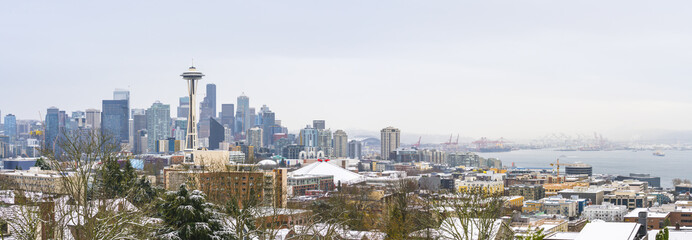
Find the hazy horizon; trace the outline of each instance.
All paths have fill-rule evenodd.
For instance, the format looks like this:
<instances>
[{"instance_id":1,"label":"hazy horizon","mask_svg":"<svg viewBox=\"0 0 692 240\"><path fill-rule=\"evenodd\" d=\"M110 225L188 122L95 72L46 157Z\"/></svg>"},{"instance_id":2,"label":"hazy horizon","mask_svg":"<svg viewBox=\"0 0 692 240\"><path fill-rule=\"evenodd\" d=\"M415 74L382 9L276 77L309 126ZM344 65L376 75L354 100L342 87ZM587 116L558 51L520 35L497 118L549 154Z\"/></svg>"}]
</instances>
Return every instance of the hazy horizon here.
<instances>
[{"instance_id":1,"label":"hazy horizon","mask_svg":"<svg viewBox=\"0 0 692 240\"><path fill-rule=\"evenodd\" d=\"M236 103L236 97L244 92L257 110L265 103L292 133L317 119L326 119L328 128L373 131L389 126L400 128L403 134L420 134L519 139L537 138L553 133L582 134L600 133L609 138L625 140L650 131L692 131L692 97L687 91L692 85L689 79L692 34L684 30L692 19L688 12L691 2L601 1L560 2L547 1L437 2L395 1L317 2L227 2L215 4L178 1L152 2L46 2L9 3L1 10L4 50L0 58L0 71L5 74L2 86L0 108L3 116L12 112L19 119L35 119L51 105L69 111L101 108L101 99L111 99L114 88L130 89L132 108L148 108L156 99L169 105L174 116L179 97L186 95L185 82L179 77L194 57L196 67L207 76L201 82L199 100L203 99L205 83L217 84L217 111L223 103Z\"/></svg>"}]
</instances>

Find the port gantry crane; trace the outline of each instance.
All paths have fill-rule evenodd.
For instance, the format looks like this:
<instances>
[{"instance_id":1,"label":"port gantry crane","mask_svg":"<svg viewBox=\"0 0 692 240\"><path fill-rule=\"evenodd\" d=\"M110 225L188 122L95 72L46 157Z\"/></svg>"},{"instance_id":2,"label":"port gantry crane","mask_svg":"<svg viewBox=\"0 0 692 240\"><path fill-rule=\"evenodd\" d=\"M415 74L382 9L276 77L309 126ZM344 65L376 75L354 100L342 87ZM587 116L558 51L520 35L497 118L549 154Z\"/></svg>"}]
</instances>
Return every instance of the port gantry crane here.
<instances>
[{"instance_id":1,"label":"port gantry crane","mask_svg":"<svg viewBox=\"0 0 692 240\"><path fill-rule=\"evenodd\" d=\"M414 146L417 150L420 146L421 142L422 135L420 138L419 136L419 139L417 143L413 144L413 148Z\"/></svg>"},{"instance_id":2,"label":"port gantry crane","mask_svg":"<svg viewBox=\"0 0 692 240\"><path fill-rule=\"evenodd\" d=\"M557 168L557 173L558 183L562 183L562 181L560 177L560 166L574 166L577 164L574 164L560 163L560 159L558 158L556 161L556 163L550 163L550 166L556 166Z\"/></svg>"}]
</instances>

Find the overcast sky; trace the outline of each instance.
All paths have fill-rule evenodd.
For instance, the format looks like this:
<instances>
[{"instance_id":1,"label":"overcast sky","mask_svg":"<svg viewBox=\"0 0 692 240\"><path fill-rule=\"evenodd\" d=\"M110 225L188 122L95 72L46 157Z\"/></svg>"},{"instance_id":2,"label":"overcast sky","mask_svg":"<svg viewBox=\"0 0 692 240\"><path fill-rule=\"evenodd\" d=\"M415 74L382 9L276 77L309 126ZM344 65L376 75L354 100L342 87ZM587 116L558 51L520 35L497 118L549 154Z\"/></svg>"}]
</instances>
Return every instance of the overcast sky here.
<instances>
[{"instance_id":1,"label":"overcast sky","mask_svg":"<svg viewBox=\"0 0 692 240\"><path fill-rule=\"evenodd\" d=\"M253 107L269 106L292 132L316 119L326 119L329 128L377 130L390 125L400 128L404 133L457 134L470 137L533 138L556 132L575 133L601 132L624 138L639 131L655 129L692 130L692 14L692 2L688 1L371 1L219 1L215 3L192 1L15 1L0 8L0 100L1 114L13 113L20 119L36 119L51 105L70 111L101 107L101 99L110 99L115 88L131 89L132 108L147 108L156 100L169 104L174 115L178 97L186 95L185 83L179 76L190 64L191 57L206 76L201 82L217 84L217 103L236 103L236 97L244 91Z\"/></svg>"}]
</instances>

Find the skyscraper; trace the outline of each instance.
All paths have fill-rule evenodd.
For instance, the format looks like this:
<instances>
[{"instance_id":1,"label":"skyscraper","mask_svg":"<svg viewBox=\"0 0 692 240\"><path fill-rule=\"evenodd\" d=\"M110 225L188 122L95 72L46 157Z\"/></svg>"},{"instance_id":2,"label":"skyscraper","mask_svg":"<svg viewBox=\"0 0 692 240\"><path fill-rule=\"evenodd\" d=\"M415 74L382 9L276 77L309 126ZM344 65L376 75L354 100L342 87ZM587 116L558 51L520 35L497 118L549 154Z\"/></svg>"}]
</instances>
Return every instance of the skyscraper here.
<instances>
[{"instance_id":1,"label":"skyscraper","mask_svg":"<svg viewBox=\"0 0 692 240\"><path fill-rule=\"evenodd\" d=\"M186 97L180 97L179 100L179 105L177 108L177 117L180 118L186 118L189 111L189 106L190 100L188 96L184 96Z\"/></svg>"},{"instance_id":2,"label":"skyscraper","mask_svg":"<svg viewBox=\"0 0 692 240\"><path fill-rule=\"evenodd\" d=\"M257 115L255 109L256 108L250 107L249 110L250 115L249 113L248 119L250 119L249 124L250 124L250 128L253 127L257 126L259 124L258 122Z\"/></svg>"},{"instance_id":3,"label":"skyscraper","mask_svg":"<svg viewBox=\"0 0 692 240\"><path fill-rule=\"evenodd\" d=\"M275 126L275 114L267 108L264 108L262 113L261 111L262 126L263 132L263 144L264 146L268 146L272 144L273 142L273 136L274 132L273 130L273 126Z\"/></svg>"},{"instance_id":4,"label":"skyscraper","mask_svg":"<svg viewBox=\"0 0 692 240\"><path fill-rule=\"evenodd\" d=\"M395 150L400 146L400 130L396 128L392 127L388 127L381 130L381 158L384 160L390 160L390 153Z\"/></svg>"},{"instance_id":5,"label":"skyscraper","mask_svg":"<svg viewBox=\"0 0 692 240\"><path fill-rule=\"evenodd\" d=\"M146 110L146 127L148 136L148 147L149 151L156 152L156 141L160 140L164 140L170 137L171 130L170 105L164 104L157 102L153 103L150 108Z\"/></svg>"},{"instance_id":6,"label":"skyscraper","mask_svg":"<svg viewBox=\"0 0 692 240\"><path fill-rule=\"evenodd\" d=\"M59 109L55 107L49 107L47 111L45 122L45 148L50 149L54 149L55 142L60 131L59 126Z\"/></svg>"},{"instance_id":7,"label":"skyscraper","mask_svg":"<svg viewBox=\"0 0 692 240\"><path fill-rule=\"evenodd\" d=\"M210 133L210 123L209 118L216 118L216 85L212 83L206 85L206 95L200 105L200 118L199 116L200 121L198 125L199 130L198 135L199 138L208 138Z\"/></svg>"},{"instance_id":8,"label":"skyscraper","mask_svg":"<svg viewBox=\"0 0 692 240\"><path fill-rule=\"evenodd\" d=\"M112 138L119 143L127 143L129 139L129 113L128 100L103 100L102 103L101 126L101 133Z\"/></svg>"},{"instance_id":9,"label":"skyscraper","mask_svg":"<svg viewBox=\"0 0 692 240\"><path fill-rule=\"evenodd\" d=\"M138 130L137 133L135 143L135 148L133 152L137 154L147 153L148 151L147 146L148 142L147 131L146 129L141 129L143 130Z\"/></svg>"},{"instance_id":10,"label":"skyscraper","mask_svg":"<svg viewBox=\"0 0 692 240\"><path fill-rule=\"evenodd\" d=\"M308 126L305 127L307 128L301 129L300 133L300 137L299 141L300 145L301 145L307 148L310 147L317 147L318 130Z\"/></svg>"},{"instance_id":11,"label":"skyscraper","mask_svg":"<svg viewBox=\"0 0 692 240\"><path fill-rule=\"evenodd\" d=\"M332 157L334 152L333 149L332 137L332 133L330 129L326 129L322 130L317 129L318 133L318 145L317 147L318 151L322 151L326 157Z\"/></svg>"},{"instance_id":12,"label":"skyscraper","mask_svg":"<svg viewBox=\"0 0 692 240\"><path fill-rule=\"evenodd\" d=\"M187 123L187 119L185 118L177 118L174 120L174 124L175 136L176 140L179 140L184 141L186 138L187 128L186 130Z\"/></svg>"},{"instance_id":13,"label":"skyscraper","mask_svg":"<svg viewBox=\"0 0 692 240\"><path fill-rule=\"evenodd\" d=\"M206 95L200 105L200 119L207 119L211 117L216 118L216 85L212 83L210 83L206 85Z\"/></svg>"},{"instance_id":14,"label":"skyscraper","mask_svg":"<svg viewBox=\"0 0 692 240\"><path fill-rule=\"evenodd\" d=\"M187 71L180 75L188 82L189 102L190 106L189 107L187 125L187 134L185 142L185 149L197 149L197 144L198 139L197 134L197 126L196 101L196 96L198 81L205 75L198 71L197 71L195 67L191 66Z\"/></svg>"},{"instance_id":15,"label":"skyscraper","mask_svg":"<svg viewBox=\"0 0 692 240\"><path fill-rule=\"evenodd\" d=\"M204 118L200 118L200 120L198 124L198 136L200 139L203 138L208 138L210 133L210 124L209 119L212 117L208 117Z\"/></svg>"},{"instance_id":16,"label":"skyscraper","mask_svg":"<svg viewBox=\"0 0 692 240\"><path fill-rule=\"evenodd\" d=\"M86 125L86 113L82 111L73 111L67 123L66 124L66 128L69 130L75 130L82 129L87 126Z\"/></svg>"},{"instance_id":17,"label":"skyscraper","mask_svg":"<svg viewBox=\"0 0 692 240\"><path fill-rule=\"evenodd\" d=\"M5 135L10 137L10 139L16 139L17 137L17 126L16 119L15 115L11 114L7 114L4 119L4 131Z\"/></svg>"},{"instance_id":18,"label":"skyscraper","mask_svg":"<svg viewBox=\"0 0 692 240\"><path fill-rule=\"evenodd\" d=\"M135 134L133 141L134 141L133 146L134 153L138 154L147 153L148 142L141 142L143 134L146 136L147 124L146 111L144 114L138 113L133 114L133 131ZM141 131L144 130L144 132Z\"/></svg>"},{"instance_id":19,"label":"skyscraper","mask_svg":"<svg viewBox=\"0 0 692 240\"><path fill-rule=\"evenodd\" d=\"M250 120L250 115L249 98L243 94L237 98L237 102L236 123L236 132L246 132L251 126L252 125L248 123L255 120Z\"/></svg>"},{"instance_id":20,"label":"skyscraper","mask_svg":"<svg viewBox=\"0 0 692 240\"><path fill-rule=\"evenodd\" d=\"M234 104L222 104L221 107L221 121L220 123L225 126L229 126L232 128L234 125L234 114L235 108Z\"/></svg>"},{"instance_id":21,"label":"skyscraper","mask_svg":"<svg viewBox=\"0 0 692 240\"><path fill-rule=\"evenodd\" d=\"M262 134L262 129L258 127L253 127L247 131L247 140L248 146L253 146L257 148L261 147L262 142L262 138L263 132Z\"/></svg>"},{"instance_id":22,"label":"skyscraper","mask_svg":"<svg viewBox=\"0 0 692 240\"><path fill-rule=\"evenodd\" d=\"M87 128L96 129L100 129L101 127L101 111L96 109L87 109L86 112L86 126Z\"/></svg>"},{"instance_id":23,"label":"skyscraper","mask_svg":"<svg viewBox=\"0 0 692 240\"><path fill-rule=\"evenodd\" d=\"M213 118L209 118L208 121L210 122L209 126L210 130L209 139L209 149L212 150L219 149L219 144L224 141L225 136L225 130L223 126L217 121ZM225 149L223 150L227 150L229 149Z\"/></svg>"},{"instance_id":24,"label":"skyscraper","mask_svg":"<svg viewBox=\"0 0 692 240\"><path fill-rule=\"evenodd\" d=\"M119 89L115 89L113 93L113 100L127 100L128 102L127 106L129 110L130 108L129 102L130 100L130 94L129 90ZM128 119L130 119L130 114L128 111Z\"/></svg>"},{"instance_id":25,"label":"skyscraper","mask_svg":"<svg viewBox=\"0 0 692 240\"><path fill-rule=\"evenodd\" d=\"M320 130L324 130L326 127L325 120L313 120L313 128Z\"/></svg>"},{"instance_id":26,"label":"skyscraper","mask_svg":"<svg viewBox=\"0 0 692 240\"><path fill-rule=\"evenodd\" d=\"M348 137L346 133L342 130L338 130L334 132L334 156L338 158L347 158L348 156Z\"/></svg>"},{"instance_id":27,"label":"skyscraper","mask_svg":"<svg viewBox=\"0 0 692 240\"><path fill-rule=\"evenodd\" d=\"M360 159L362 156L362 143L359 141L355 140L351 140L348 145L348 158L355 159Z\"/></svg>"}]
</instances>

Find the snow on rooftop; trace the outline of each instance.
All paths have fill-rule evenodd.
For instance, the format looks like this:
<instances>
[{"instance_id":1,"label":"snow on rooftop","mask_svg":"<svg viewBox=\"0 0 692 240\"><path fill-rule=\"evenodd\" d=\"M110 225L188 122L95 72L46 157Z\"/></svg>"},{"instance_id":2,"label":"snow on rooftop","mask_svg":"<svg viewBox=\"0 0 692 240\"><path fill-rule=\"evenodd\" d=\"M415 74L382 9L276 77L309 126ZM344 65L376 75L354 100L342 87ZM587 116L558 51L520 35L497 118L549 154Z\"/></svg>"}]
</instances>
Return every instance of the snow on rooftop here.
<instances>
[{"instance_id":1,"label":"snow on rooftop","mask_svg":"<svg viewBox=\"0 0 692 240\"><path fill-rule=\"evenodd\" d=\"M359 174L352 172L330 163L326 162L315 162L305 166L290 173L293 175L314 174L312 175L332 175L334 178L334 183L339 185L339 182L346 184L354 183L364 181L364 177Z\"/></svg>"},{"instance_id":2,"label":"snow on rooftop","mask_svg":"<svg viewBox=\"0 0 692 240\"><path fill-rule=\"evenodd\" d=\"M593 222L587 224L582 230L576 240L634 240L641 225L637 223L611 222Z\"/></svg>"},{"instance_id":3,"label":"snow on rooftop","mask_svg":"<svg viewBox=\"0 0 692 240\"><path fill-rule=\"evenodd\" d=\"M638 214L641 212L647 212L647 218L664 218L669 215L669 212L663 212L656 209L640 208L636 208L628 213L623 217L630 218L638 218L639 216Z\"/></svg>"}]
</instances>

